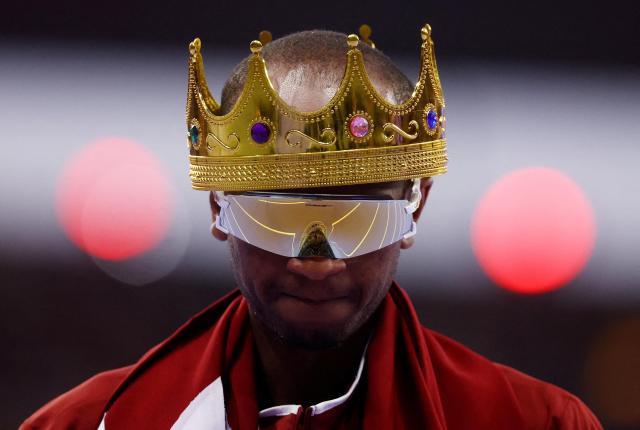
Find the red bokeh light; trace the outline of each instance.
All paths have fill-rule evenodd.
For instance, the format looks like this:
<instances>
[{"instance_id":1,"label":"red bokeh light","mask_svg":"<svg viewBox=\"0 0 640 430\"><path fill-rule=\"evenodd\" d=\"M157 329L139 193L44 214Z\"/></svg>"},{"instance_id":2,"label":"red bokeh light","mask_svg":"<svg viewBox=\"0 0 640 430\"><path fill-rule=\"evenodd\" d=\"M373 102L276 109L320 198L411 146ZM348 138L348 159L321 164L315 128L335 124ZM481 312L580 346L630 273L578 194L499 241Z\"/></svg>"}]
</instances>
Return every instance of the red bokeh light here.
<instances>
[{"instance_id":1,"label":"red bokeh light","mask_svg":"<svg viewBox=\"0 0 640 430\"><path fill-rule=\"evenodd\" d=\"M595 224L593 211L586 196L576 183L559 171L542 167L533 167L515 171L503 177L490 187L477 206L472 222L472 245L480 265L490 278L500 286L519 293L532 294L547 292L563 286L574 278L586 264L592 252L595 240Z\"/></svg>"},{"instance_id":2,"label":"red bokeh light","mask_svg":"<svg viewBox=\"0 0 640 430\"><path fill-rule=\"evenodd\" d=\"M96 257L113 261L124 260L141 254L157 245L165 236L170 225L173 209L173 197L171 185L160 163L152 153L130 140L109 138L97 141L83 148L65 166L58 184L57 203L58 218L64 230L73 243L86 252Z\"/></svg>"}]
</instances>

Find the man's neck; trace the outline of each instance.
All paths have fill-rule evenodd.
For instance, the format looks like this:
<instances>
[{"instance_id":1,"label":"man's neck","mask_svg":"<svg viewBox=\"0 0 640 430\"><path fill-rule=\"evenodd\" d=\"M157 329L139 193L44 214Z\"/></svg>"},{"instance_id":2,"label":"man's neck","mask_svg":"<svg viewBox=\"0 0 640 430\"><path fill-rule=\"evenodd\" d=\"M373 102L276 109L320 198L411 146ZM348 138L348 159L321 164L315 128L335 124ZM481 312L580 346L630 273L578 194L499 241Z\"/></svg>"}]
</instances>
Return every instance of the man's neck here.
<instances>
[{"instance_id":1,"label":"man's neck","mask_svg":"<svg viewBox=\"0 0 640 430\"><path fill-rule=\"evenodd\" d=\"M333 348L314 350L288 346L252 316L251 322L259 359L256 373L257 401L260 410L274 406L288 404L298 404L305 407L338 397L346 393L356 376L361 359L368 340L371 327L371 320L346 341Z\"/></svg>"}]
</instances>

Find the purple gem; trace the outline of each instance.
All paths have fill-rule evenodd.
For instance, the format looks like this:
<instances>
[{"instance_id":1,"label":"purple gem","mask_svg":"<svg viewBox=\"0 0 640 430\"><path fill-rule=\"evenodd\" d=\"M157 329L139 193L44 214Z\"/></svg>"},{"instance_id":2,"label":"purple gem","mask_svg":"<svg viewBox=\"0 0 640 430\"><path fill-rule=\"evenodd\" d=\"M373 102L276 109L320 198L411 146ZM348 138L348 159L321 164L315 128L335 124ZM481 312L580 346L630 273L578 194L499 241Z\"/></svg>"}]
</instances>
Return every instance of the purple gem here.
<instances>
[{"instance_id":1,"label":"purple gem","mask_svg":"<svg viewBox=\"0 0 640 430\"><path fill-rule=\"evenodd\" d=\"M252 125L251 130L251 136L253 140L257 143L263 144L267 142L270 137L271 131L269 127L266 123L262 122L257 122Z\"/></svg>"},{"instance_id":2,"label":"purple gem","mask_svg":"<svg viewBox=\"0 0 640 430\"><path fill-rule=\"evenodd\" d=\"M438 118L437 114L434 109L430 109L427 113L427 124L430 129L432 129L436 128L438 120Z\"/></svg>"},{"instance_id":3,"label":"purple gem","mask_svg":"<svg viewBox=\"0 0 640 430\"><path fill-rule=\"evenodd\" d=\"M349 126L350 131L352 135L358 138L365 137L369 132L369 125L368 121L364 116L360 115L356 115L351 118Z\"/></svg>"}]
</instances>

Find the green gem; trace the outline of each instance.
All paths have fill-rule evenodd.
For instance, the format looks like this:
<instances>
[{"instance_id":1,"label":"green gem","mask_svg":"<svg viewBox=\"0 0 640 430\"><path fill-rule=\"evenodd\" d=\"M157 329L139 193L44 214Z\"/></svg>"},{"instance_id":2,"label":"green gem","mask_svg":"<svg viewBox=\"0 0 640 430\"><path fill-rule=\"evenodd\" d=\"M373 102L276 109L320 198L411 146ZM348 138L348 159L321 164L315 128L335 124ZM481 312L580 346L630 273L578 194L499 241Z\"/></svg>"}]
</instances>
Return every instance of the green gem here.
<instances>
[{"instance_id":1,"label":"green gem","mask_svg":"<svg viewBox=\"0 0 640 430\"><path fill-rule=\"evenodd\" d=\"M199 142L199 133L198 129L195 125L190 128L190 133L189 131L191 143L193 146L197 146Z\"/></svg>"}]
</instances>

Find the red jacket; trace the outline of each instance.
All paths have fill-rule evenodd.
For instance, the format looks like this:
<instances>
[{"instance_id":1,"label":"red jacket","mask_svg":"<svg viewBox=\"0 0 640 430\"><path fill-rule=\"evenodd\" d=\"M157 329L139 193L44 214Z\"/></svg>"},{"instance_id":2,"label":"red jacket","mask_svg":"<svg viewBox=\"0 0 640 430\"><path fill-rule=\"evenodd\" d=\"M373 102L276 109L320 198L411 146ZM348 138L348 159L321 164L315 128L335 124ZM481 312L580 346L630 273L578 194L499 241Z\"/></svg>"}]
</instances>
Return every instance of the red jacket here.
<instances>
[{"instance_id":1,"label":"red jacket","mask_svg":"<svg viewBox=\"0 0 640 430\"><path fill-rule=\"evenodd\" d=\"M169 338L148 352L134 365L100 374L50 402L22 424L21 429L200 429L235 429L333 428L464 430L547 430L602 429L597 419L579 399L563 390L486 359L463 346L420 325L413 307L406 293L394 284L378 310L373 333L366 354L361 380L343 403L326 411L310 408L282 412L276 416L259 418L253 381L254 347L245 299L235 290L190 320Z\"/></svg>"}]
</instances>

